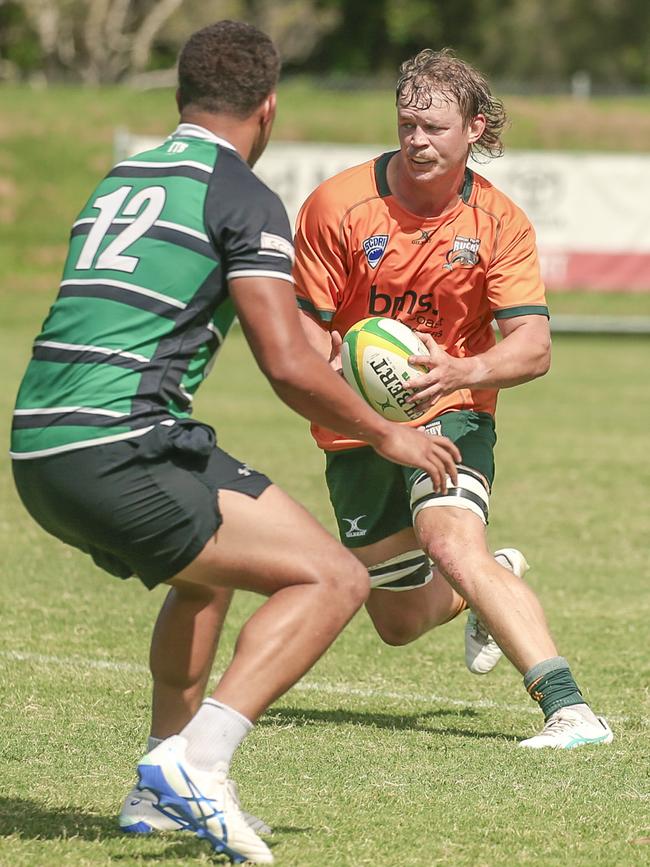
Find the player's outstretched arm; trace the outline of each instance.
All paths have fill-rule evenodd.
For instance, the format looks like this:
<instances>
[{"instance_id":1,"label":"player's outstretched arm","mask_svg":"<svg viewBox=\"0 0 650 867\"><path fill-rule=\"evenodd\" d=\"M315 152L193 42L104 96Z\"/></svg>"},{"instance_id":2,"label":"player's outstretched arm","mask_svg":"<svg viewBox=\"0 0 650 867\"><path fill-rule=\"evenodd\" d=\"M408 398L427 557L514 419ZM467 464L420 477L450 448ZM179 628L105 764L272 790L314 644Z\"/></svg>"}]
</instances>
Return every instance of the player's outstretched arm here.
<instances>
[{"instance_id":1,"label":"player's outstretched arm","mask_svg":"<svg viewBox=\"0 0 650 867\"><path fill-rule=\"evenodd\" d=\"M325 358L308 340L301 325L293 291L288 282L271 278L246 278L231 280L230 289L241 324L257 363L280 398L295 411L313 422L336 431L345 436L367 442L381 455L398 463L419 467L430 475L437 490L445 490L446 474L456 480L456 461L460 461L460 453L451 441L443 437L429 437L412 428L389 422L369 407L332 369Z\"/></svg>"}]
</instances>

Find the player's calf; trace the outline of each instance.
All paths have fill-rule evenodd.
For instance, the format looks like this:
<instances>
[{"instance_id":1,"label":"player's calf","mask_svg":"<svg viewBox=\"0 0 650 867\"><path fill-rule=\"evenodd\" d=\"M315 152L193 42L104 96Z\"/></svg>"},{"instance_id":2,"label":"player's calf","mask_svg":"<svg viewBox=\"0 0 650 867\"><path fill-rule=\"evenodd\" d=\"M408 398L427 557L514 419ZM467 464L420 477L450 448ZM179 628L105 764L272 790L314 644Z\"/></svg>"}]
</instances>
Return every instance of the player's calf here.
<instances>
[{"instance_id":1,"label":"player's calf","mask_svg":"<svg viewBox=\"0 0 650 867\"><path fill-rule=\"evenodd\" d=\"M472 674L483 675L488 673L496 666L503 656L503 652L485 625L470 608L465 628L465 661L468 669ZM528 571L529 566L523 554L516 549L508 548L499 550L494 552L494 560L520 578Z\"/></svg>"}]
</instances>

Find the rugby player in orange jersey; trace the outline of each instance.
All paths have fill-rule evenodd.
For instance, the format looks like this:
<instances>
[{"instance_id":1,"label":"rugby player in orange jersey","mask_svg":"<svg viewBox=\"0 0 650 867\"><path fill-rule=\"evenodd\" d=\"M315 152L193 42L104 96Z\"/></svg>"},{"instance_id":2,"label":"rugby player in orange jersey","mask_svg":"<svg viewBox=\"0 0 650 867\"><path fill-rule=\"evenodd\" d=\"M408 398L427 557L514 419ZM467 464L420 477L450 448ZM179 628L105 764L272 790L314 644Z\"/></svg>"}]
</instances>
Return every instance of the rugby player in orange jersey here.
<instances>
[{"instance_id":1,"label":"rugby player in orange jersey","mask_svg":"<svg viewBox=\"0 0 650 867\"><path fill-rule=\"evenodd\" d=\"M418 331L430 353L413 359L429 370L414 381L414 402L427 410L414 424L455 441L461 452L457 485L450 480L446 492L435 492L422 472L389 464L365 445L313 424L314 438L326 452L326 476L342 540L369 569L373 587L366 607L380 636L389 644L405 644L470 607L465 661L476 672L490 670L503 652L524 677L524 684L545 715L543 732L522 742L522 746L567 748L612 741L611 729L586 704L565 659L559 656L537 597L521 578L528 565L514 548L490 554L485 535L493 476L497 390L526 382L547 373L551 361L548 315L532 227L521 210L483 178L466 167L470 154L500 155L505 112L482 75L448 51L425 50L402 64L397 90L397 119L400 148L324 181L307 200L298 218L294 279L309 341L336 363L340 338L354 322L369 316L392 316ZM503 338L498 343L491 327L495 319Z\"/></svg>"},{"instance_id":2,"label":"rugby player in orange jersey","mask_svg":"<svg viewBox=\"0 0 650 867\"><path fill-rule=\"evenodd\" d=\"M341 174L319 186L302 211L296 239L299 299L311 340L329 355L349 326L368 315L392 316L416 328L431 348L426 386L420 393L433 405L426 417L431 433L452 431L464 458L463 480L451 503L421 509L413 521L404 476L383 485L384 465L365 467L363 455L370 451L319 428L313 429L331 464L327 480L334 489L337 461L346 461L338 489L362 492L375 477L370 503L386 503L389 520L403 521L397 532L382 526L372 543L365 507L339 518L342 540L372 570L375 587L384 578L398 582L426 581L430 571L423 547L444 571L421 587L398 593L372 589L367 607L381 637L395 644L404 644L461 612L470 603L478 657L488 648L488 666L499 648L480 626L484 622L525 678L525 684L549 721L543 733L524 742L530 747L569 747L612 740L611 730L585 706L565 661L558 655L537 599L525 584L496 563L487 551L484 524L492 472L493 421L498 388L520 384L546 372L549 362L548 320L532 229L520 209L466 165L470 153L499 156L505 115L481 74L448 53L426 51L404 64L397 92L400 149ZM158 618L152 644L153 703L150 745L180 730L201 705L231 590L179 594L173 587ZM523 573L526 561L510 548L497 559ZM496 346L490 322L496 320L504 339ZM165 828L150 814L149 830ZM424 502L433 503L429 491L423 491ZM123 816L131 809L127 797ZM253 816L253 827L264 828Z\"/></svg>"}]
</instances>

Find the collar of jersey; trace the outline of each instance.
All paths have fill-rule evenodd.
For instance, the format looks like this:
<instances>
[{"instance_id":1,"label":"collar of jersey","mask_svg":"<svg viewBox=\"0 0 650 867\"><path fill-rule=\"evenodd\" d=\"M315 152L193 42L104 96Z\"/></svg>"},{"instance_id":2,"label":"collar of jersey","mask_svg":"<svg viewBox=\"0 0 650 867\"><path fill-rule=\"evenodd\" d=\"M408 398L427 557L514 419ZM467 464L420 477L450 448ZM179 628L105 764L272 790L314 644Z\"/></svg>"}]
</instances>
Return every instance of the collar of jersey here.
<instances>
[{"instance_id":1,"label":"collar of jersey","mask_svg":"<svg viewBox=\"0 0 650 867\"><path fill-rule=\"evenodd\" d=\"M197 124L189 123L180 123L175 130L168 138L184 138L188 137L202 139L236 151L236 147L228 141L216 135L206 128Z\"/></svg>"},{"instance_id":2,"label":"collar of jersey","mask_svg":"<svg viewBox=\"0 0 650 867\"><path fill-rule=\"evenodd\" d=\"M468 203L472 191L474 175L472 171L466 167L463 185L457 202L448 210L437 216L422 216L411 211L402 204L393 193L388 183L387 174L388 164L393 156L400 151L394 150L382 154L374 160L374 172L375 184L380 197L385 198L391 197L396 208L419 224L438 225L446 222L455 217L464 204Z\"/></svg>"}]
</instances>

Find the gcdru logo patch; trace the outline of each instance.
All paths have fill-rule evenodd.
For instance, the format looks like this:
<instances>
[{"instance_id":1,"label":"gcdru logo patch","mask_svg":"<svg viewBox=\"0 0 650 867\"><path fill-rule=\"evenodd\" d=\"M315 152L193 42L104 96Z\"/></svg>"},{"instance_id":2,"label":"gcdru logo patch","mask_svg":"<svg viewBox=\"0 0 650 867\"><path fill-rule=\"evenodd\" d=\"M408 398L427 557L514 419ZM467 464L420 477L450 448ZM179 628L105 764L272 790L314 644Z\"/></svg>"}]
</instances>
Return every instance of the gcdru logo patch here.
<instances>
[{"instance_id":1,"label":"gcdru logo patch","mask_svg":"<svg viewBox=\"0 0 650 867\"><path fill-rule=\"evenodd\" d=\"M455 264L460 267L470 268L476 265L479 260L478 252L480 244L480 239L460 236L455 236L453 247L447 254L447 263L443 268L451 270Z\"/></svg>"},{"instance_id":2,"label":"gcdru logo patch","mask_svg":"<svg viewBox=\"0 0 650 867\"><path fill-rule=\"evenodd\" d=\"M376 268L384 253L388 242L388 235L373 235L363 241L363 249L368 263L372 270Z\"/></svg>"}]
</instances>

